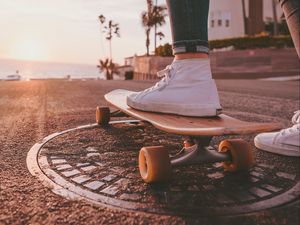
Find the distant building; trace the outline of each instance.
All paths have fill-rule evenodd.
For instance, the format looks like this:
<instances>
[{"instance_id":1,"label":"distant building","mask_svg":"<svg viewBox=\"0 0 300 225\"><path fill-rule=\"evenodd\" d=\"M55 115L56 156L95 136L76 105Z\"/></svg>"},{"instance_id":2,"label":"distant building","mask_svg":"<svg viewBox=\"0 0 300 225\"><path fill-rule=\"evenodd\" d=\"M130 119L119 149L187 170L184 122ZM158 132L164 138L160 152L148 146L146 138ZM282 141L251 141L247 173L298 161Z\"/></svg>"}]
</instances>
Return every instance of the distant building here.
<instances>
[{"instance_id":1,"label":"distant building","mask_svg":"<svg viewBox=\"0 0 300 225\"><path fill-rule=\"evenodd\" d=\"M208 32L209 40L223 39L226 38L238 37L246 35L252 35L260 33L264 31L264 21L268 19L273 17L272 6L272 0L211 0L208 21ZM278 3L276 6L277 15L280 17L282 15L282 11ZM244 20L243 9L243 1L245 4L245 16L246 20Z\"/></svg>"},{"instance_id":2,"label":"distant building","mask_svg":"<svg viewBox=\"0 0 300 225\"><path fill-rule=\"evenodd\" d=\"M131 72L133 73L133 66L129 65L122 65L124 66L120 66L116 69L118 69L118 79L125 80L125 77L126 73Z\"/></svg>"},{"instance_id":3,"label":"distant building","mask_svg":"<svg viewBox=\"0 0 300 225\"><path fill-rule=\"evenodd\" d=\"M125 80L125 77L126 73L131 72L133 73L134 64L134 60L135 56L131 56L133 57L126 57L124 60L124 65L120 66L118 66L118 79Z\"/></svg>"},{"instance_id":4,"label":"distant building","mask_svg":"<svg viewBox=\"0 0 300 225\"><path fill-rule=\"evenodd\" d=\"M272 1L274 0L211 0L208 19L208 35L210 40L222 39L236 37L241 37L247 35L253 35L258 34L264 31L265 26L264 22L273 18ZM272 68L277 59L275 54L271 61L271 56L263 56L264 62L261 57L253 56L251 63L248 54L263 54L260 50L253 50L249 51L245 50L229 53L227 52L211 53L211 64L213 72L228 73L227 69L233 69L227 66L228 62L234 62L235 69L244 72L245 68L246 67L236 68L241 65L248 65L247 69L252 69L257 67L257 62L262 63L264 67ZM125 58L125 63L124 67L131 66L133 69L133 79L138 80L153 80L158 79L156 75L157 71L163 69L173 61L173 57L137 56ZM279 4L276 5L277 16L277 20L281 19L282 11ZM267 54L271 54L268 50L264 51L262 49L262 52L267 52ZM222 59L227 57L227 61ZM222 63L227 65L222 67ZM251 65L254 62L256 66Z\"/></svg>"},{"instance_id":5,"label":"distant building","mask_svg":"<svg viewBox=\"0 0 300 225\"><path fill-rule=\"evenodd\" d=\"M254 49L218 52L211 52L210 57L210 61L212 73L214 79L252 79L272 77L279 77L292 76L299 80L299 61L296 52L293 48L276 49L270 48L266 48L262 49ZM156 76L158 71L164 69L167 65L172 63L174 57L146 56L137 56L134 60L134 69L133 80L152 80L161 79Z\"/></svg>"},{"instance_id":6,"label":"distant building","mask_svg":"<svg viewBox=\"0 0 300 225\"><path fill-rule=\"evenodd\" d=\"M129 66L133 66L134 64L134 60L136 56L137 55L129 57L124 58L124 62L125 64L123 65Z\"/></svg>"},{"instance_id":7,"label":"distant building","mask_svg":"<svg viewBox=\"0 0 300 225\"><path fill-rule=\"evenodd\" d=\"M263 1L261 0L250 0L249 4L249 8L248 13L249 11L249 15L245 22L247 25L245 29L245 33L250 35L254 35L264 31L263 11Z\"/></svg>"},{"instance_id":8,"label":"distant building","mask_svg":"<svg viewBox=\"0 0 300 225\"><path fill-rule=\"evenodd\" d=\"M136 80L154 80L158 79L157 74L158 71L164 69L168 64L172 63L173 59L173 57L150 56L142 55L144 56L138 56L136 55L132 57L126 57L124 60L124 66L119 67L119 73L121 68L121 70L124 70L124 78L126 72L131 72L132 70L133 79Z\"/></svg>"}]
</instances>

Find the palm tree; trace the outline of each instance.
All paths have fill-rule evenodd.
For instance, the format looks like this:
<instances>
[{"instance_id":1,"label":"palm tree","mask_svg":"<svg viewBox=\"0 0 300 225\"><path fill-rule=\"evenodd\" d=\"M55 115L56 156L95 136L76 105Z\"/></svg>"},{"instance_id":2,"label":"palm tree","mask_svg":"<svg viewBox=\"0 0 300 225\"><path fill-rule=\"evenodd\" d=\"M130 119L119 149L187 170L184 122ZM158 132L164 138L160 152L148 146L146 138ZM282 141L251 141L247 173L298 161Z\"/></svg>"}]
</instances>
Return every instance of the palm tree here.
<instances>
[{"instance_id":1,"label":"palm tree","mask_svg":"<svg viewBox=\"0 0 300 225\"><path fill-rule=\"evenodd\" d=\"M157 27L160 26L164 25L166 21L165 22L165 18L167 15L165 11L166 11L166 6L157 6L157 0L156 1L156 3L153 9L153 20L154 26L154 52L155 52L157 44L156 40L158 35L161 41L162 37L164 37L164 34L161 32L157 32Z\"/></svg>"},{"instance_id":2,"label":"palm tree","mask_svg":"<svg viewBox=\"0 0 300 225\"><path fill-rule=\"evenodd\" d=\"M245 0L242 0L242 9L243 17L244 31L245 34L248 34L248 23L246 15L245 2Z\"/></svg>"},{"instance_id":3,"label":"palm tree","mask_svg":"<svg viewBox=\"0 0 300 225\"><path fill-rule=\"evenodd\" d=\"M148 9L147 11L143 11L141 16L142 20L142 25L144 26L146 34L146 40L147 56L149 55L149 51L150 39L150 32L152 25L153 27L152 20L152 16L151 14L153 6L152 4L152 0L147 0L147 5Z\"/></svg>"},{"instance_id":4,"label":"palm tree","mask_svg":"<svg viewBox=\"0 0 300 225\"><path fill-rule=\"evenodd\" d=\"M160 41L166 36L160 31L156 33L156 36L158 36ZM157 50L157 48L155 48L155 55L158 55ZM158 46L158 48L159 48L159 47Z\"/></svg>"},{"instance_id":5,"label":"palm tree","mask_svg":"<svg viewBox=\"0 0 300 225\"><path fill-rule=\"evenodd\" d=\"M108 80L112 80L113 78L113 74L118 73L116 64L114 63L113 63L112 59L109 59L107 58L103 60L99 60L99 62L100 64L96 66L100 69L100 72L104 71L107 73L105 73L107 81Z\"/></svg>"},{"instance_id":6,"label":"palm tree","mask_svg":"<svg viewBox=\"0 0 300 225\"><path fill-rule=\"evenodd\" d=\"M158 36L160 41L166 36L160 31L161 32L157 32L156 35L157 36Z\"/></svg>"},{"instance_id":7,"label":"palm tree","mask_svg":"<svg viewBox=\"0 0 300 225\"><path fill-rule=\"evenodd\" d=\"M165 20L166 12L165 14L166 7L164 6L154 6L152 0L147 0L147 11L143 11L141 15L142 23L143 27L145 28L146 36L146 40L147 56L149 56L150 36L151 29L155 26L155 29L157 25L161 26L161 25L165 24ZM156 48L156 35L157 37L156 29L155 31L154 37L155 43L154 48Z\"/></svg>"},{"instance_id":8,"label":"palm tree","mask_svg":"<svg viewBox=\"0 0 300 225\"><path fill-rule=\"evenodd\" d=\"M276 4L275 0L272 0L272 7L273 15L273 19L274 25L273 23L274 28L272 29L274 29L273 34L274 36L278 35L278 22L277 17Z\"/></svg>"},{"instance_id":9,"label":"palm tree","mask_svg":"<svg viewBox=\"0 0 300 225\"><path fill-rule=\"evenodd\" d=\"M119 24L117 23L115 23L111 20L109 20L107 25L104 25L102 32L106 33L106 38L109 42L110 52L110 59L112 59L112 40L113 36L121 37L120 36L120 31ZM101 24L102 26L105 23L106 19L103 15L101 15L98 17Z\"/></svg>"}]
</instances>

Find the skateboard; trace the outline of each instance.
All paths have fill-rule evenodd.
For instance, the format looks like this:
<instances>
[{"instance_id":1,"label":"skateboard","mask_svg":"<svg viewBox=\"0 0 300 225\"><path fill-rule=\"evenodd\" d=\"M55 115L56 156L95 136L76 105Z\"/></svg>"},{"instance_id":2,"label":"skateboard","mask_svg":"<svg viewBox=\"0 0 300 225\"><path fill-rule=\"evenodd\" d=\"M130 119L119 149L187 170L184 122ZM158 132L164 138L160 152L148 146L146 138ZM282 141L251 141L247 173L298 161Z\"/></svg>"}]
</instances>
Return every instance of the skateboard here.
<instances>
[{"instance_id":1,"label":"skateboard","mask_svg":"<svg viewBox=\"0 0 300 225\"><path fill-rule=\"evenodd\" d=\"M142 111L133 109L126 104L126 97L133 92L126 90L119 89L108 93L104 96L107 102L118 109L118 113L111 113L109 107L96 107L96 122L100 125L106 125L116 123L118 121L110 121L110 116L126 115L134 118L137 120L127 120L130 122L137 121L149 123L158 129L170 133L181 135L187 138L183 143L183 148L174 155L169 155L167 150L162 146L150 146L141 148L139 155L139 169L142 179L148 183L161 182L168 181L171 177L172 167L176 166L196 164L221 162L225 170L230 172L247 171L254 165L254 157L250 145L245 141L241 139L224 139L219 145L217 150L209 145L211 140L214 136L241 135L278 130L282 128L282 125L277 123L259 123L242 121L224 114L213 117L192 117Z\"/></svg>"}]
</instances>

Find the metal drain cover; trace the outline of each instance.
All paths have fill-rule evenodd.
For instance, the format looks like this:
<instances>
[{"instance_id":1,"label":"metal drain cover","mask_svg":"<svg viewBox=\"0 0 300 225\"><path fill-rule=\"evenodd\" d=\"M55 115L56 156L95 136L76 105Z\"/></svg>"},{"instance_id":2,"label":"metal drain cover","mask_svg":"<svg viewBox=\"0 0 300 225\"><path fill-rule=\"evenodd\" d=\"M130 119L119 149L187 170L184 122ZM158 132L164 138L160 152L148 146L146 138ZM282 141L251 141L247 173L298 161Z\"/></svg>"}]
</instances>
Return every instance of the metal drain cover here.
<instances>
[{"instance_id":1,"label":"metal drain cover","mask_svg":"<svg viewBox=\"0 0 300 225\"><path fill-rule=\"evenodd\" d=\"M181 141L179 136L163 133L150 126L146 127L117 125L117 126L104 129L93 126L80 127L69 132L57 133L45 139L32 150L27 159L28 165L35 159L41 173L40 178L50 181L58 187L55 192L67 197L75 197L88 200L98 204L102 204L123 209L162 214L201 215L205 216L218 215L236 215L280 206L300 198L299 170L299 164L289 165L288 171L279 158L268 163L268 153L263 153L256 165L249 173L235 174L224 172L220 163L198 165L173 169L173 178L170 183L151 185L145 184L140 177L137 164L138 150L144 145L152 145L163 144L174 150ZM28 168L36 173L38 168ZM82 129L88 127L92 129Z\"/></svg>"}]
</instances>

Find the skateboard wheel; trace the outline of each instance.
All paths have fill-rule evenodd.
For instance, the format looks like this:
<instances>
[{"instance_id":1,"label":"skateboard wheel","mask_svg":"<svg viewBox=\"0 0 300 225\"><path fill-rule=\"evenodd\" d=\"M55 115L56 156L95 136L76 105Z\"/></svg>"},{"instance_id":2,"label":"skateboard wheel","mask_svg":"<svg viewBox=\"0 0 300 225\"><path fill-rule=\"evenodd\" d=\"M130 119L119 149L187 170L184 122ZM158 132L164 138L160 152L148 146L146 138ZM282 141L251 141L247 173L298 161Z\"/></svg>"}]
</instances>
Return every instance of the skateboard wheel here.
<instances>
[{"instance_id":1,"label":"skateboard wheel","mask_svg":"<svg viewBox=\"0 0 300 225\"><path fill-rule=\"evenodd\" d=\"M110 119L110 111L109 107L99 107L99 105L96 109L96 120L97 124L102 125L107 125L109 123Z\"/></svg>"},{"instance_id":2,"label":"skateboard wheel","mask_svg":"<svg viewBox=\"0 0 300 225\"><path fill-rule=\"evenodd\" d=\"M169 157L168 151L162 146L153 146L149 147L144 147L140 150L139 157L139 169L142 179L147 183L161 182L166 181L170 179L172 170L171 169L171 163Z\"/></svg>"},{"instance_id":3,"label":"skateboard wheel","mask_svg":"<svg viewBox=\"0 0 300 225\"><path fill-rule=\"evenodd\" d=\"M230 153L232 158L232 162L223 162L223 166L225 170L231 172L242 171L246 171L250 169L254 164L254 159L251 147L248 143L241 139L227 139L229 140L225 140L220 143L218 151L222 153Z\"/></svg>"}]
</instances>

